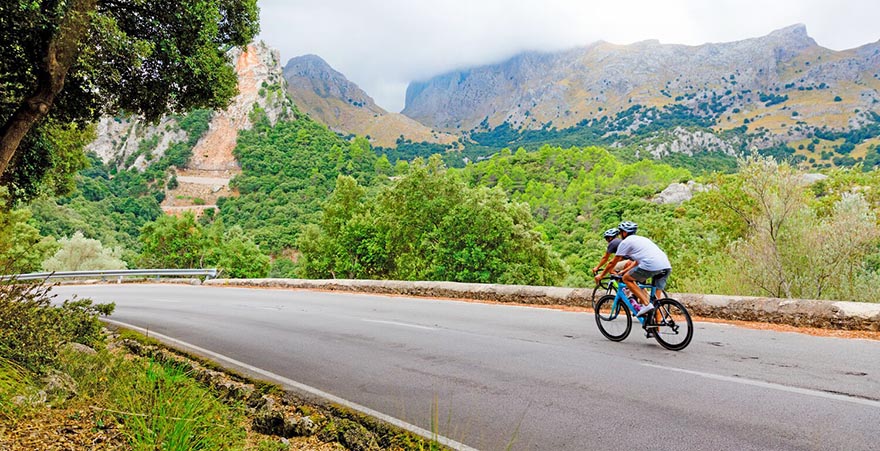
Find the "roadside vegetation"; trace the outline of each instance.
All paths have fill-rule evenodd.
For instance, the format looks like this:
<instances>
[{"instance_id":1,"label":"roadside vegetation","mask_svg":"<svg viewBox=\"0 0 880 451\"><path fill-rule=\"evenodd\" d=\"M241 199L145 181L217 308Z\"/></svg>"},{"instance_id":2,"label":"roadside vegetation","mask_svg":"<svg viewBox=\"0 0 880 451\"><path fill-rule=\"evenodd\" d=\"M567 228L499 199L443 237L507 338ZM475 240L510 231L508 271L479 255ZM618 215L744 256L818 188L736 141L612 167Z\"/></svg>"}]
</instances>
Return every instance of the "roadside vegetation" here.
<instances>
[{"instance_id":1,"label":"roadside vegetation","mask_svg":"<svg viewBox=\"0 0 880 451\"><path fill-rule=\"evenodd\" d=\"M439 450L437 444L345 410L291 402L276 386L251 382L159 347L156 342L129 331L107 333L98 316L112 314L114 304L95 304L86 298L53 305L50 286L7 281L0 283L0 449L51 449L55 450L114 449L181 451L198 450L233 450L282 451L290 449L413 450Z\"/></svg>"},{"instance_id":2,"label":"roadside vegetation","mask_svg":"<svg viewBox=\"0 0 880 451\"><path fill-rule=\"evenodd\" d=\"M244 409L223 404L179 369L142 358L131 358L127 353L107 349L103 327L98 317L112 313L114 304L95 304L86 299L66 301L59 306L52 306L51 286L4 281L0 286L0 441L17 449L92 449L158 449L173 450L208 449L242 449L246 433Z\"/></svg>"}]
</instances>

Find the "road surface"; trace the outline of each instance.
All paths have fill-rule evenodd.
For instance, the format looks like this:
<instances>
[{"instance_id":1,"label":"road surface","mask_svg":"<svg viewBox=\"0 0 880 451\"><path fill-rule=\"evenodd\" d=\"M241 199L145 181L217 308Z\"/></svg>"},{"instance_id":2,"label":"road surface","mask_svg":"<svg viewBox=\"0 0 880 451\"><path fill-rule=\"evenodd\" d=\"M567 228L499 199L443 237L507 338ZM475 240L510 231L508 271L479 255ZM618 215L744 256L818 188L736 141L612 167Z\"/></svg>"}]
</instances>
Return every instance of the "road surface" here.
<instances>
[{"instance_id":1,"label":"road surface","mask_svg":"<svg viewBox=\"0 0 880 451\"><path fill-rule=\"evenodd\" d=\"M635 330L623 343L613 343L601 337L591 314L525 307L359 294L167 285L120 285L60 286L54 292L118 304L111 319L145 328L211 351L278 376L323 391L481 450L550 450L699 450L878 450L880 441L880 342L754 330L713 323L696 323L694 341L682 352L667 351Z\"/></svg>"}]
</instances>

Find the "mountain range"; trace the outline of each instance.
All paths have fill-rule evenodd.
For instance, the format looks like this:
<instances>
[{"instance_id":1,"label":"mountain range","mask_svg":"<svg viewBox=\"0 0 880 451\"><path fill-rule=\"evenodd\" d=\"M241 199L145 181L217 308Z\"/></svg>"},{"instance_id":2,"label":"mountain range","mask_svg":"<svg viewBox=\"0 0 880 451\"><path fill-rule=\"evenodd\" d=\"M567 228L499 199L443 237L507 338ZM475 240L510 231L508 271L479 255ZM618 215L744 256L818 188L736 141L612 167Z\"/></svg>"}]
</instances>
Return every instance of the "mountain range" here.
<instances>
[{"instance_id":1,"label":"mountain range","mask_svg":"<svg viewBox=\"0 0 880 451\"><path fill-rule=\"evenodd\" d=\"M732 156L751 151L766 151L785 157L812 158L813 165L856 162L877 147L880 106L880 41L840 52L821 47L808 34L805 25L794 25L761 37L734 42L688 46L646 41L626 46L602 42L555 53L526 52L496 64L458 70L409 84L403 116L418 122L402 119L379 108L368 95L316 56L293 58L284 69L289 91L300 108L342 133L366 134L388 146L387 136L408 138L413 141L448 142L451 135L463 136L463 141L494 148L546 142L579 145L627 146L659 157L680 151L688 155L717 150ZM431 131L428 139L420 124Z\"/></svg>"}]
</instances>

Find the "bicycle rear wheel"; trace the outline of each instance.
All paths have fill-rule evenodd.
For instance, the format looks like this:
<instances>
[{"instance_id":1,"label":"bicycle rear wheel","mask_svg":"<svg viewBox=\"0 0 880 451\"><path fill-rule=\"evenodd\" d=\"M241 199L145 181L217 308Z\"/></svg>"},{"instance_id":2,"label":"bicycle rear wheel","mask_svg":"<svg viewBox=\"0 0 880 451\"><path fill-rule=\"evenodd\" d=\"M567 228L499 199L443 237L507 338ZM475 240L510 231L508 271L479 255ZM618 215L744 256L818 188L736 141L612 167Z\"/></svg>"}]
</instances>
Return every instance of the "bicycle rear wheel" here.
<instances>
[{"instance_id":1,"label":"bicycle rear wheel","mask_svg":"<svg viewBox=\"0 0 880 451\"><path fill-rule=\"evenodd\" d=\"M665 298L657 301L657 308L653 318L653 324L649 327L653 327L654 337L659 344L667 349L677 351L681 350L688 346L693 336L693 324L689 313L681 303L671 298Z\"/></svg>"},{"instance_id":2,"label":"bicycle rear wheel","mask_svg":"<svg viewBox=\"0 0 880 451\"><path fill-rule=\"evenodd\" d=\"M632 318L629 309L621 302L615 302L615 295L604 295L595 303L595 317L597 325L601 333L608 339L612 341L621 341L627 337L631 330L632 324Z\"/></svg>"}]
</instances>

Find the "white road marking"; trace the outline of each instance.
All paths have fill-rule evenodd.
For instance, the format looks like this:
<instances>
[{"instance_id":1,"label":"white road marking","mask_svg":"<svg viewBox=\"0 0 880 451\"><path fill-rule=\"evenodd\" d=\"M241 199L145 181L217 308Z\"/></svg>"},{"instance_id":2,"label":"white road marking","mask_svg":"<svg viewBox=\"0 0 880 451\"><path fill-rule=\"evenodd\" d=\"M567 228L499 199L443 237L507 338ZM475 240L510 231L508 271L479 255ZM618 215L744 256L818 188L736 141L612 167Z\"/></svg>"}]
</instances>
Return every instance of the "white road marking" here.
<instances>
[{"instance_id":1,"label":"white road marking","mask_svg":"<svg viewBox=\"0 0 880 451\"><path fill-rule=\"evenodd\" d=\"M140 332L167 343L175 344L216 360L231 364L276 381L288 386L322 398L330 402L335 403L373 417L450 448L462 451L479 451L474 448L393 417L304 384L257 367L239 361L223 355L143 328L118 321L102 318L103 321Z\"/></svg>"},{"instance_id":2,"label":"white road marking","mask_svg":"<svg viewBox=\"0 0 880 451\"><path fill-rule=\"evenodd\" d=\"M400 326L420 329L427 330L438 330L437 328L426 326L424 326L413 324L393 321L379 320L362 319L362 321L376 323L394 325Z\"/></svg>"},{"instance_id":3,"label":"white road marking","mask_svg":"<svg viewBox=\"0 0 880 451\"><path fill-rule=\"evenodd\" d=\"M756 380L738 377L725 376L716 374L657 365L653 364L643 363L644 366L689 374L711 379L741 384L811 396L865 405L876 408L880 408L880 402L874 400L815 390L788 386Z\"/></svg>"}]
</instances>

